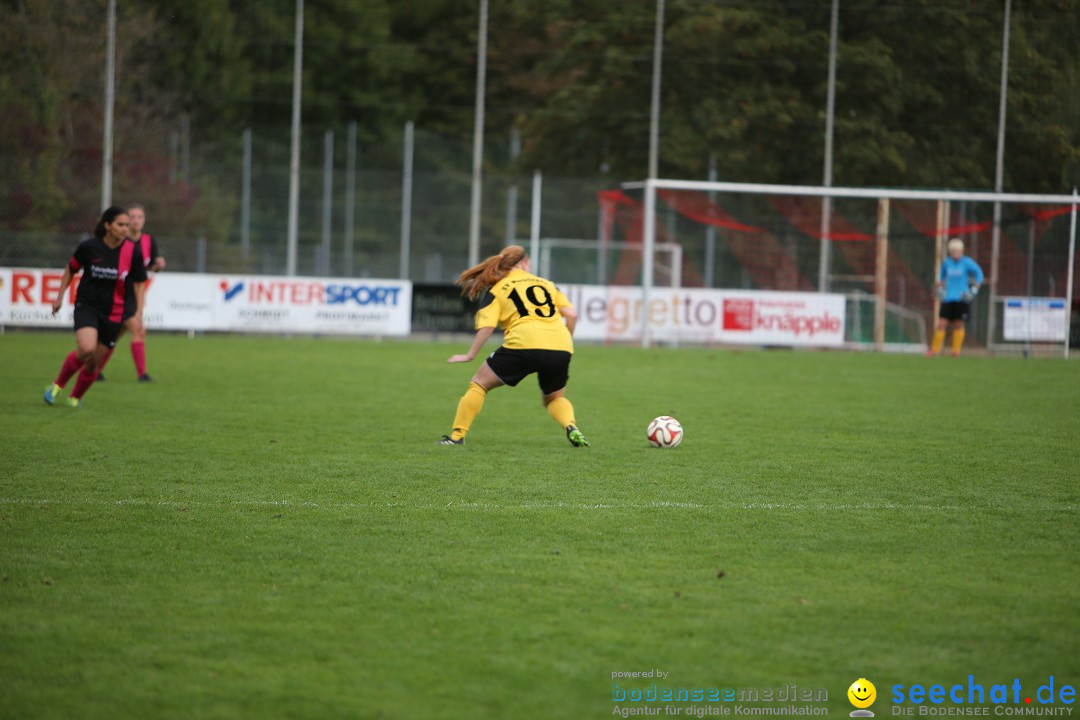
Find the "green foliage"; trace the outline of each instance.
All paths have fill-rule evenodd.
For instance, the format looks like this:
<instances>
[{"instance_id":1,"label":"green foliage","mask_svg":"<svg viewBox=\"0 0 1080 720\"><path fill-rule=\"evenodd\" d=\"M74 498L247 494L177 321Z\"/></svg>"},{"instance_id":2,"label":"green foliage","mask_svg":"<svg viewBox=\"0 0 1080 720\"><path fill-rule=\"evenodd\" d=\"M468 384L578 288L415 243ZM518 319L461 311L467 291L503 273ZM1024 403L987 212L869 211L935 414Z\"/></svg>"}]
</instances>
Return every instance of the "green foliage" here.
<instances>
[{"instance_id":1,"label":"green foliage","mask_svg":"<svg viewBox=\"0 0 1080 720\"><path fill-rule=\"evenodd\" d=\"M141 43L137 50L152 58L154 85L180 93L182 110L193 113L196 119L225 126L233 125L245 115L243 106L236 100L249 97L252 80L252 69L242 56L248 40L240 34L235 15L228 4L219 0L155 0L139 3L156 17L159 29L156 36Z\"/></svg>"},{"instance_id":2,"label":"green foliage","mask_svg":"<svg viewBox=\"0 0 1080 720\"><path fill-rule=\"evenodd\" d=\"M120 4L116 146L116 181L140 196L179 205L190 222L183 227L223 239L231 228L218 211L199 214L210 193L229 185L223 177L193 174L177 186L168 144L186 116L190 119L193 153L206 155L201 166L239 164L239 134L248 126L272 142L287 143L291 110L295 0L135 0ZM841 4L837 80L834 181L845 186L922 186L989 189L994 181L1003 12L999 2L846 0ZM827 2L668 0L665 24L660 157L662 176L703 177L713 154L722 179L815 184L822 182L829 14ZM655 4L598 0L528 0L492 4L489 21L486 121L488 137L505 138L512 127L521 131L525 152L512 168L505 153L487 153L487 171L604 178L611 184L646 174ZM366 1L308 0L305 5L303 119L308 140L356 121L364 159L381 170L397 168L400 128L407 119L465 149L472 140L478 3L473 0ZM3 115L0 198L3 225L12 230L82 229L100 172L101 82L104 60L104 0L0 0L0 105ZM1061 192L1080 182L1080 8L1067 0L1032 0L1013 7L1005 190ZM443 172L467 173L467 153L428 148L423 161ZM320 154L305 152L303 163L316 168Z\"/></svg>"},{"instance_id":3,"label":"green foliage","mask_svg":"<svg viewBox=\"0 0 1080 720\"><path fill-rule=\"evenodd\" d=\"M388 118L383 127L394 133L404 120L413 119L423 129L465 137L472 125L475 96L477 4L471 0L421 0L417 2L391 4L393 39L412 60L400 79L401 87L394 90L403 94L410 114L404 117L397 115ZM370 108L368 112L380 115L397 108L381 100ZM493 37L500 31L493 28L488 32Z\"/></svg>"},{"instance_id":4,"label":"green foliage","mask_svg":"<svg viewBox=\"0 0 1080 720\"><path fill-rule=\"evenodd\" d=\"M1077 676L1078 447L1080 387L1078 363L964 357L957 360L841 353L677 351L581 346L575 356L569 393L593 448L575 451L540 407L534 382L492 391L464 448L437 448L472 368L444 363L454 345L241 337L152 335L147 347L156 385L136 385L124 342L110 363L108 383L91 388L80 411L45 406L39 394L74 343L69 333L8 333L0 337L6 388L0 396L0 716L24 718L260 717L553 718L611 716L611 672L659 667L679 686L825 687L831 716L850 712L844 689L860 675L877 681L881 714L886 686L950 681L972 674L986 684L1018 676L1029 690L1053 674L1061 683ZM648 419L669 412L683 420L688 438L676 451L650 450L643 434Z\"/></svg>"},{"instance_id":5,"label":"green foliage","mask_svg":"<svg viewBox=\"0 0 1080 720\"><path fill-rule=\"evenodd\" d=\"M1002 14L963 2L882 3L863 1L841 3L837 74L835 183L846 185L992 187L996 138ZM722 179L813 184L821 183L829 20L827 3L705 3L671 0L666 14L661 117L661 175L673 177L703 177L710 152L716 154ZM530 150L528 162L571 174L592 171L604 164L620 177L640 177L645 172L654 16L648 3L634 3L617 13L605 13L599 0L548 11L555 15L568 14L571 20L551 23L550 42L561 48L544 67L544 74L564 80L546 99L560 112L538 112L524 122ZM1076 9L1056 1L1014 8L1009 105L1008 188L1027 191L1061 191L1080 179L1075 171L1080 125L1067 119L1076 117L1078 32Z\"/></svg>"},{"instance_id":6,"label":"green foliage","mask_svg":"<svg viewBox=\"0 0 1080 720\"><path fill-rule=\"evenodd\" d=\"M0 25L0 109L5 119L0 125L0 173L3 177L6 191L0 191L0 218L30 216L29 229L54 226L71 209L65 163L69 150L66 141L84 126L85 119L78 114L79 100L95 90L86 69L91 61L103 61L104 53L95 47L83 28L92 23L93 14L87 3L76 0L27 0L19 3L6 2L0 5L4 20Z\"/></svg>"}]
</instances>

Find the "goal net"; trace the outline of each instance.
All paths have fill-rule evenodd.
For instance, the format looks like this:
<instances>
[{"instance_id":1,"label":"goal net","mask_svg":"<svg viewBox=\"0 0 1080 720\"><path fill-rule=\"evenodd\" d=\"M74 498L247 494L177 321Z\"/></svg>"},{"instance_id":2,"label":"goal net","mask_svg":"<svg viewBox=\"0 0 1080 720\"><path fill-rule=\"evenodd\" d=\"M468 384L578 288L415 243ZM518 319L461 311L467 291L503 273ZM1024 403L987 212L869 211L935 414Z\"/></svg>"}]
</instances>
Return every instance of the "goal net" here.
<instances>
[{"instance_id":1,"label":"goal net","mask_svg":"<svg viewBox=\"0 0 1080 720\"><path fill-rule=\"evenodd\" d=\"M731 293L791 293L791 299L818 308L825 298L843 305L842 344L848 347L922 351L936 320L939 301L935 285L949 238L963 239L966 252L986 273L983 288L972 304L968 325L968 343L997 352L1067 353L1075 259L1076 195L1050 195L783 186L658 179L632 184L598 193L598 238L593 241L546 241L542 268L558 281L636 288L646 309L658 288L682 287L689 308L694 290L723 290ZM724 342L725 337L692 332L688 322L668 333L643 310L635 339L644 344L684 339ZM785 297L762 296L782 306Z\"/></svg>"}]
</instances>

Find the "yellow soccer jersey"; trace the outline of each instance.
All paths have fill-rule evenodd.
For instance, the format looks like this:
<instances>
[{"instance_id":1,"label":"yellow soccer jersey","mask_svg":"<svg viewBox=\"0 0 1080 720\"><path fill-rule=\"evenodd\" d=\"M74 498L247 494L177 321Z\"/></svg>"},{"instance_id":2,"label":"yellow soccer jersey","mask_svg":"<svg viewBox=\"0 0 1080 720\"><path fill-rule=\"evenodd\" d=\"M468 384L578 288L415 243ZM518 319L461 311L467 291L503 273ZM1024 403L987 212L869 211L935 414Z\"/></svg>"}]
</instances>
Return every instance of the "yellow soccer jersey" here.
<instances>
[{"instance_id":1,"label":"yellow soccer jersey","mask_svg":"<svg viewBox=\"0 0 1080 720\"><path fill-rule=\"evenodd\" d=\"M560 308L570 306L568 299L551 281L520 270L513 270L493 287L482 301L482 307L476 314L475 328L502 326L505 332L503 347L510 349L543 349L573 352L572 338L559 311Z\"/></svg>"}]
</instances>

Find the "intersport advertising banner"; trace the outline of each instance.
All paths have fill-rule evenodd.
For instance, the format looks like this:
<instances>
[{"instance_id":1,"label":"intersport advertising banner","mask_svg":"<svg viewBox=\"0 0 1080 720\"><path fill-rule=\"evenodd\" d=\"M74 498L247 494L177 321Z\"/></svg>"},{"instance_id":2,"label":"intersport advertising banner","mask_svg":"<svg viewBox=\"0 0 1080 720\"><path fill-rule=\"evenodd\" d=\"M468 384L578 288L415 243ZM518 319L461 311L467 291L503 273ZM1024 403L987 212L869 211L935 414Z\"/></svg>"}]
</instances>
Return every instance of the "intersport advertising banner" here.
<instances>
[{"instance_id":1,"label":"intersport advertising banner","mask_svg":"<svg viewBox=\"0 0 1080 720\"><path fill-rule=\"evenodd\" d=\"M411 283L395 280L260 277L255 276L217 276L215 319L220 325L232 330L303 332L355 335L406 336L411 332Z\"/></svg>"},{"instance_id":2,"label":"intersport advertising banner","mask_svg":"<svg viewBox=\"0 0 1080 720\"><path fill-rule=\"evenodd\" d=\"M326 278L288 278L264 276L163 273L150 276L143 318L149 329L312 333L350 335L407 336L411 331L411 283L395 280ZM50 310L60 288L62 271L50 269L0 268L0 325L71 328L72 310L78 277L65 297L63 311L54 319Z\"/></svg>"},{"instance_id":3,"label":"intersport advertising banner","mask_svg":"<svg viewBox=\"0 0 1080 720\"><path fill-rule=\"evenodd\" d=\"M590 285L569 285L561 287L580 315L575 337L580 339L628 342L641 339L642 319L648 314L652 340L714 344L734 344L819 347L843 345L846 305L844 295L834 294L670 288L655 288L651 291L648 306L643 306L641 289L633 287L610 287Z\"/></svg>"}]
</instances>

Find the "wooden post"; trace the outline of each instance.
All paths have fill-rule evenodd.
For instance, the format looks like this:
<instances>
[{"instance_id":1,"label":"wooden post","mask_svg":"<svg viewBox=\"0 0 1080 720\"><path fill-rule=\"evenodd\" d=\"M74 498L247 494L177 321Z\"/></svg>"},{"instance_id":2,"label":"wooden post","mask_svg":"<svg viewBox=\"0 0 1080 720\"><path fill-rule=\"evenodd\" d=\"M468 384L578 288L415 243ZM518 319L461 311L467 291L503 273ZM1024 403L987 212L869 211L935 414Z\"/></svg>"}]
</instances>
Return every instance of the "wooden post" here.
<instances>
[{"instance_id":1,"label":"wooden post","mask_svg":"<svg viewBox=\"0 0 1080 720\"><path fill-rule=\"evenodd\" d=\"M875 286L875 305L874 338L876 350L880 351L884 350L886 309L888 236L889 218L889 198L880 198L878 204L876 242Z\"/></svg>"},{"instance_id":2,"label":"wooden post","mask_svg":"<svg viewBox=\"0 0 1080 720\"><path fill-rule=\"evenodd\" d=\"M931 282L931 287L935 289L933 297L933 307L931 323L935 323L940 309L940 299L935 287L940 275L940 270L944 257L944 247L948 239L949 211L949 201L937 200L934 260Z\"/></svg>"}]
</instances>

